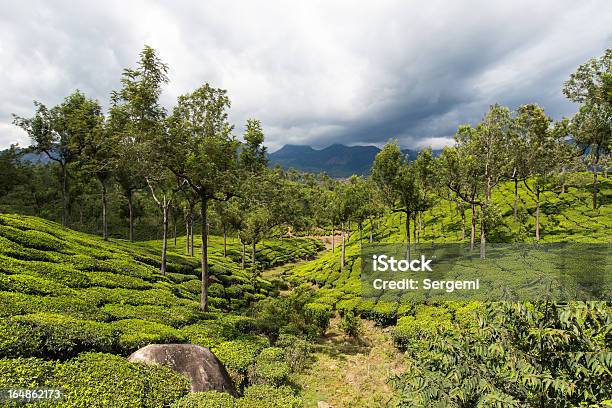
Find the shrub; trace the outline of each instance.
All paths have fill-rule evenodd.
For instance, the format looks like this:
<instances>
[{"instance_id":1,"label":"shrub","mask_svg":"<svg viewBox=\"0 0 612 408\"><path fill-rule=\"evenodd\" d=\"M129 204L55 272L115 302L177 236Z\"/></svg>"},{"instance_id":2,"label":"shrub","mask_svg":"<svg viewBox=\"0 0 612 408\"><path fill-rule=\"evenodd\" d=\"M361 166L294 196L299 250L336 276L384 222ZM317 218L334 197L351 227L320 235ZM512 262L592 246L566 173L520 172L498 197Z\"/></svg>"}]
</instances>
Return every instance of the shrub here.
<instances>
[{"instance_id":1,"label":"shrub","mask_svg":"<svg viewBox=\"0 0 612 408\"><path fill-rule=\"evenodd\" d=\"M291 388L287 386L278 387L274 387L267 385L254 385L245 389L244 397L238 400L238 408L267 408L271 407L280 408L299 408L303 406L303 402L302 399L296 396Z\"/></svg>"},{"instance_id":2,"label":"shrub","mask_svg":"<svg viewBox=\"0 0 612 408\"><path fill-rule=\"evenodd\" d=\"M58 295L66 295L75 294L72 290L63 285L43 278L27 275L18 274L16 275L8 275L0 274L0 290L4 291L24 293L27 294Z\"/></svg>"},{"instance_id":3,"label":"shrub","mask_svg":"<svg viewBox=\"0 0 612 408\"><path fill-rule=\"evenodd\" d=\"M300 371L305 367L310 358L312 350L312 346L308 340L292 335L284 334L279 336L278 340L276 343L277 346L283 348L284 352L285 360L289 365L291 371Z\"/></svg>"},{"instance_id":4,"label":"shrub","mask_svg":"<svg viewBox=\"0 0 612 408\"><path fill-rule=\"evenodd\" d=\"M116 321L109 324L118 334L118 347L124 353L128 354L140 348L150 344L185 343L186 337L179 331L166 325L138 319L128 319Z\"/></svg>"},{"instance_id":5,"label":"shrub","mask_svg":"<svg viewBox=\"0 0 612 408\"><path fill-rule=\"evenodd\" d=\"M46 384L53 375L58 363L57 362L47 361L37 358L30 358L0 359L0 389L11 388L33 388Z\"/></svg>"},{"instance_id":6,"label":"shrub","mask_svg":"<svg viewBox=\"0 0 612 408\"><path fill-rule=\"evenodd\" d=\"M308 326L313 326L317 334L323 335L329 326L330 319L331 313L331 307L328 305L317 303L311 303L306 305L305 312L306 321Z\"/></svg>"},{"instance_id":7,"label":"shrub","mask_svg":"<svg viewBox=\"0 0 612 408\"><path fill-rule=\"evenodd\" d=\"M276 386L278 386L285 383L290 372L290 368L284 358L284 350L278 347L270 347L262 350L260 354L257 356L255 364L249 371L249 384L266 384Z\"/></svg>"},{"instance_id":8,"label":"shrub","mask_svg":"<svg viewBox=\"0 0 612 408\"><path fill-rule=\"evenodd\" d=\"M166 324L174 327L178 327L195 322L201 317L201 313L196 307L176 306L169 307L153 305L140 305L136 306L123 304L106 304L101 308L104 312L109 314L113 319L139 319Z\"/></svg>"},{"instance_id":9,"label":"shrub","mask_svg":"<svg viewBox=\"0 0 612 408\"><path fill-rule=\"evenodd\" d=\"M191 393L177 401L170 408L237 408L237 400L229 394L215 391L209 391L207 392L201 392Z\"/></svg>"},{"instance_id":10,"label":"shrub","mask_svg":"<svg viewBox=\"0 0 612 408\"><path fill-rule=\"evenodd\" d=\"M174 401L188 392L189 388L189 381L184 377L175 373L168 368L157 365L146 366L138 364L133 364L118 356L96 353L87 353L62 365L56 371L54 380L64 391L62 405L68 407L163 407L168 406Z\"/></svg>"},{"instance_id":11,"label":"shrub","mask_svg":"<svg viewBox=\"0 0 612 408\"><path fill-rule=\"evenodd\" d=\"M90 272L86 274L89 277L91 286L97 286L109 288L143 289L149 289L152 287L151 283L137 277L109 272Z\"/></svg>"},{"instance_id":12,"label":"shrub","mask_svg":"<svg viewBox=\"0 0 612 408\"><path fill-rule=\"evenodd\" d=\"M39 332L35 330L29 325L15 323L11 321L4 322L0 320L0 357L26 357L40 354L40 349L42 340Z\"/></svg>"},{"instance_id":13,"label":"shrub","mask_svg":"<svg viewBox=\"0 0 612 408\"><path fill-rule=\"evenodd\" d=\"M115 348L116 342L115 334L110 324L78 319L63 315L48 313L38 313L29 315L15 316L9 320L9 330L15 333L26 333L34 339L40 339L38 346L24 351L24 355L64 359L85 351L101 351L110 352Z\"/></svg>"},{"instance_id":14,"label":"shrub","mask_svg":"<svg viewBox=\"0 0 612 408\"><path fill-rule=\"evenodd\" d=\"M353 338L357 338L361 331L361 321L359 317L355 315L352 311L345 313L342 317L340 324L341 330L347 335Z\"/></svg>"}]
</instances>

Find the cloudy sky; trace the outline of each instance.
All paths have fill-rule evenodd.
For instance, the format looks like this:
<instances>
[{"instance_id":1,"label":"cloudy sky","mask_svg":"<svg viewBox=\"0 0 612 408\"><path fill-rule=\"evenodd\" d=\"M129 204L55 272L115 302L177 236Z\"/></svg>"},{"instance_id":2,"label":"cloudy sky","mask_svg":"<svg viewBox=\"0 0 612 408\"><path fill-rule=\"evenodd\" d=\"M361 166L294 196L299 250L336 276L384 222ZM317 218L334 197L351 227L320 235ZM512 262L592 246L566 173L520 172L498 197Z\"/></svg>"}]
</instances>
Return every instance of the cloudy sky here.
<instances>
[{"instance_id":1,"label":"cloudy sky","mask_svg":"<svg viewBox=\"0 0 612 408\"><path fill-rule=\"evenodd\" d=\"M154 47L170 68L170 82L163 92L162 103L170 108L177 96L208 82L228 90L232 101L231 118L239 134L247 117L261 119L271 151L287 143L324 147L332 143L380 145L390 138L398 138L404 147L439 146L448 141L458 124L478 121L491 103L498 102L514 108L522 103L539 102L554 119L569 115L576 110L561 94L562 83L579 64L612 46L612 1L592 1L430 1L384 1L368 2L344 1L194 1L22 1L4 3L0 15L0 149L15 143L28 146L27 135L11 124L11 114L32 115L34 99L49 105L57 104L77 87L107 107L110 91L118 88L122 68L134 65L144 44Z\"/></svg>"}]
</instances>

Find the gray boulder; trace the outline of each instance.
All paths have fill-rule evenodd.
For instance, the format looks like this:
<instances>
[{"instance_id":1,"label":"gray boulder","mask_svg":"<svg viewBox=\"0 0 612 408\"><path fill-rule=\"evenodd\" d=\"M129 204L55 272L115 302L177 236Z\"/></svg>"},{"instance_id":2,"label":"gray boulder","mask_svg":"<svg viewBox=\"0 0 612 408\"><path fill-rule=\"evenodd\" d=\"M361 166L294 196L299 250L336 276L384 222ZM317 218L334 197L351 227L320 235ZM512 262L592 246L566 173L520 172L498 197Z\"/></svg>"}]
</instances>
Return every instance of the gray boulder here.
<instances>
[{"instance_id":1,"label":"gray boulder","mask_svg":"<svg viewBox=\"0 0 612 408\"><path fill-rule=\"evenodd\" d=\"M201 392L213 390L225 392L237 397L237 393L231 379L224 366L208 348L190 344L153 344L144 347L136 351L128 357L128 361L133 362L143 362L149 364L159 364L164 365L179 373L186 375L190 379L192 392Z\"/></svg>"}]
</instances>

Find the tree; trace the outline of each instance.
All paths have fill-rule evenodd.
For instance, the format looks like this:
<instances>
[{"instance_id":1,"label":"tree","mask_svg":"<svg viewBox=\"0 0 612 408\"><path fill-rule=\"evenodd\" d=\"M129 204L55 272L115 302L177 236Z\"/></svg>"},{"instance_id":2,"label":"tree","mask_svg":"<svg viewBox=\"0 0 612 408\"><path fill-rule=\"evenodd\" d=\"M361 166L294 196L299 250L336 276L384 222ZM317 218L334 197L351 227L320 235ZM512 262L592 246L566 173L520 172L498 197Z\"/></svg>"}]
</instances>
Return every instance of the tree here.
<instances>
[{"instance_id":1,"label":"tree","mask_svg":"<svg viewBox=\"0 0 612 408\"><path fill-rule=\"evenodd\" d=\"M230 101L225 90L213 88L208 83L193 92L180 96L169 120L169 136L164 147L165 157L165 165L177 176L187 182L199 198L202 229L201 250L202 288L200 305L202 310L208 310L208 289L209 271L208 267L207 218L209 200L228 200L238 193L239 172L238 149L239 143L231 134L232 129L227 120L227 110L230 106Z\"/></svg>"},{"instance_id":2,"label":"tree","mask_svg":"<svg viewBox=\"0 0 612 408\"><path fill-rule=\"evenodd\" d=\"M64 102L50 109L40 102L34 101L36 110L34 116L30 118L25 118L13 115L14 119L13 123L27 132L32 142L31 149L45 154L48 158L59 165L59 179L61 186L61 194L62 208L61 221L62 225L66 225L67 221L69 165L78 159L80 152L80 147L84 139L98 124L96 116L102 112L92 112L91 102L78 89L72 94L65 98Z\"/></svg>"},{"instance_id":3,"label":"tree","mask_svg":"<svg viewBox=\"0 0 612 408\"><path fill-rule=\"evenodd\" d=\"M481 240L480 251L481 258L485 258L486 252L486 224L485 219L489 216L488 212L491 204L491 191L499 182L507 171L508 161L508 141L511 123L511 115L508 108L496 104L491 106L484 118L477 126L475 132L466 133L471 136L471 140L459 140L459 144L465 143L472 149L477 167L476 177L482 185L484 196L480 204L481 227L480 236Z\"/></svg>"},{"instance_id":4,"label":"tree","mask_svg":"<svg viewBox=\"0 0 612 408\"><path fill-rule=\"evenodd\" d=\"M406 250L407 258L410 259L410 220L415 212L420 208L419 201L420 193L416 177L416 170L413 164L409 163L396 142L386 144L383 148L376 156L372 168L372 178L379 189L382 196L393 212L400 212L406 215L405 223L406 233Z\"/></svg>"},{"instance_id":5,"label":"tree","mask_svg":"<svg viewBox=\"0 0 612 408\"><path fill-rule=\"evenodd\" d=\"M113 164L112 141L110 137L110 133L106 127L101 107L98 101L86 98L83 94L77 91L72 96L71 102L79 106L79 138L73 141L77 147L79 154L75 161L81 171L94 176L100 185L101 191L102 225L102 235L104 240L108 240L108 197L107 192L108 184L113 172Z\"/></svg>"},{"instance_id":6,"label":"tree","mask_svg":"<svg viewBox=\"0 0 612 408\"><path fill-rule=\"evenodd\" d=\"M572 119L572 133L576 142L584 147L587 152L593 175L593 209L597 209L598 197L598 166L602 157L607 157L610 153L612 141L612 101L610 96L612 92L612 49L607 49L601 57L592 59L581 65L577 69L564 84L563 91L566 97L572 101L581 104L578 112Z\"/></svg>"},{"instance_id":7,"label":"tree","mask_svg":"<svg viewBox=\"0 0 612 408\"><path fill-rule=\"evenodd\" d=\"M563 157L560 153L564 135L554 131L551 125L552 121L545 113L543 109L535 104L521 105L517 112L516 123L525 147L521 175L525 186L534 196L536 207L536 220L535 237L539 242L540 236L540 202L542 193L552 188L558 180L558 171L563 165Z\"/></svg>"}]
</instances>

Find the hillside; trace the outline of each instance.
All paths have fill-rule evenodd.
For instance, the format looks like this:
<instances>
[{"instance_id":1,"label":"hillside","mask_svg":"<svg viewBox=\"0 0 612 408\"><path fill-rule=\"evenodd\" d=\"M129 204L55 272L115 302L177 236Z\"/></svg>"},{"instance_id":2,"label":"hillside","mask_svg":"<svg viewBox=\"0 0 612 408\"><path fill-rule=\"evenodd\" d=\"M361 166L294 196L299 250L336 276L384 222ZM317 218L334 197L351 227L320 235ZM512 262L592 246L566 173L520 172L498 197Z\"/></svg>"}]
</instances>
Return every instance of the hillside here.
<instances>
[{"instance_id":1,"label":"hillside","mask_svg":"<svg viewBox=\"0 0 612 408\"><path fill-rule=\"evenodd\" d=\"M200 285L197 259L180 255L184 246L170 247L167 275L159 274L158 242L132 244L121 240L104 241L98 237L76 232L40 218L0 214L0 386L62 386L66 398L59 406L167 406L186 392L184 379L164 369L145 370L120 358L149 343L191 343L210 347L227 367L239 387L246 383L247 370L253 365L260 352L271 346L268 337L252 332L252 320L239 314L253 301L276 295L278 290L273 282L253 276L251 271L240 269L238 244L230 240L228 257L223 257L220 238L211 237L210 256L212 275L210 290L212 310L205 314L198 309ZM260 243L257 261L263 268L314 256L321 248L319 241L306 238ZM253 400L287 394L286 390L253 388ZM119 385L114 379L133 373L132 380ZM149 396L134 391L134 387L151 388ZM151 398L153 405L147 405L141 398ZM271 361L278 357L272 349ZM250 406L247 397L243 406Z\"/></svg>"}]
</instances>

